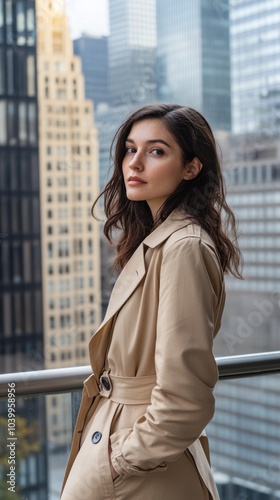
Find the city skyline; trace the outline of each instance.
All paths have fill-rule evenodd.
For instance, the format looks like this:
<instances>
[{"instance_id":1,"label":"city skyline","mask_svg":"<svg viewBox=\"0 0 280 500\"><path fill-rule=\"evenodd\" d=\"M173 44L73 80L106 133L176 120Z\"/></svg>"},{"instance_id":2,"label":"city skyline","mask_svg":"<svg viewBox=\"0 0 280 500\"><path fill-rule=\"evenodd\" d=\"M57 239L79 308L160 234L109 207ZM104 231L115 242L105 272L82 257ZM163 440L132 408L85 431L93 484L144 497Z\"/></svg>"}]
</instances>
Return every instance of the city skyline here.
<instances>
[{"instance_id":1,"label":"city skyline","mask_svg":"<svg viewBox=\"0 0 280 500\"><path fill-rule=\"evenodd\" d=\"M1 371L8 372L88 364L88 342L104 314L115 276L110 268L112 256L96 228L98 224L90 216L90 209L97 192L97 168L100 172L100 188L108 179L110 161L108 148L115 130L133 105L144 104L145 100L132 103L131 95L125 93L127 100L118 99L118 92L140 80L130 78L134 66L126 61L119 73L127 71L127 78L115 83L115 107L100 99L100 109L84 97L87 76L81 56L74 55L65 10L71 27L71 38L77 39L86 32L101 39L110 33L108 0L50 0L58 15L48 14L44 0L36 0L37 10L47 14L49 24L37 22L37 38L30 28L30 13L20 11L21 5L31 5L35 15L35 1L23 1L12 11L13 17L10 24L5 1L3 24L0 11L0 48L5 56L0 81L0 183L2 208L0 215L2 238L0 238L2 291ZM237 62L233 75L234 106L243 103L245 107L234 112L241 124L262 123L257 133L232 134L228 131L221 131L221 138L214 131L223 152L223 164L227 187L227 201L239 221L241 250L245 258L244 281L226 279L227 299L221 329L214 344L215 357L279 350L280 294L279 250L280 243L280 145L273 127L267 128L264 120L251 120L253 113L261 109L263 119L266 105L278 105L280 90L280 68L275 73L275 89L263 89L260 109L256 92L253 107L249 99L252 71L261 74L266 65L250 63L250 50L245 54L246 30L259 14L252 12L253 5L259 10L258 0L250 2L246 17L240 3L234 15L233 63ZM248 380L223 382L216 387L217 414L208 431L213 443L212 463L217 472L228 476L220 486L222 500L235 499L248 492L233 481L247 482L244 488L258 488L258 478L268 487L280 488L278 474L271 486L267 479L265 465L271 457L276 463L280 437L279 427L275 423L278 417L279 381L272 376ZM30 397L29 413L40 418L42 448L37 458L43 471L41 487L47 482L47 463L44 439L49 424L47 447L53 450L51 475L56 473L53 459L58 449L69 446L71 430L70 393L40 398L37 410ZM206 89L216 87L210 70L217 67L220 76L228 68L220 62L228 57L222 39L215 38L217 25L227 23L228 10L222 11L226 4L235 5L231 0L213 0L213 11L205 15L201 25L207 37L195 38L197 44L207 45L208 40L219 48L214 59L210 42L201 64L211 83ZM139 69L137 40L141 42L141 16L122 26L117 17L123 13L120 3L127 5L125 0L110 0L116 6L110 21L115 23L112 37L117 62L128 53L125 43L130 39ZM34 475L32 456L23 461L29 489ZM270 51L277 34L265 30L261 45ZM175 55L179 61L186 58L183 34ZM245 79L249 75L247 93L241 95L242 82L238 75ZM148 64L154 61L154 36L152 36ZM265 6L278 5L280 19L280 0L265 0ZM167 26L177 14L172 12L164 18ZM255 500L280 498L272 496L254 496ZM208 8L208 0L195 2L194 9L200 4ZM181 63L174 73L179 78L183 73ZM44 420L45 405L48 410L48 425ZM161 29L163 35L168 34L163 21ZM180 4L169 1L171 10ZM276 57L263 62L271 64L277 61ZM96 66L101 70L102 53ZM251 107L247 122L246 104ZM136 0L139 8L147 2ZM131 6L125 11L133 18ZM196 26L201 26L199 14ZM25 482L23 472L19 480Z\"/></svg>"}]
</instances>

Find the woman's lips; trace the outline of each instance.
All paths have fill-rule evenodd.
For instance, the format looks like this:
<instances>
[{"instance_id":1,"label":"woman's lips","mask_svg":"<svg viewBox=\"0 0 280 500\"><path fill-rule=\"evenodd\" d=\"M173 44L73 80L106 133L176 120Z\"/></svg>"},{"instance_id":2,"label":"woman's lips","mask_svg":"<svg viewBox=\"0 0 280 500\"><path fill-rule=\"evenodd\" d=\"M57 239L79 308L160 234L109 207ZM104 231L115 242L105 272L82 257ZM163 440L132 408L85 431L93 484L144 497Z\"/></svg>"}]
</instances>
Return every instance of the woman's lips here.
<instances>
[{"instance_id":1,"label":"woman's lips","mask_svg":"<svg viewBox=\"0 0 280 500\"><path fill-rule=\"evenodd\" d=\"M146 182L141 179L137 177L129 177L127 183L131 186L138 186L144 184L146 184Z\"/></svg>"}]
</instances>

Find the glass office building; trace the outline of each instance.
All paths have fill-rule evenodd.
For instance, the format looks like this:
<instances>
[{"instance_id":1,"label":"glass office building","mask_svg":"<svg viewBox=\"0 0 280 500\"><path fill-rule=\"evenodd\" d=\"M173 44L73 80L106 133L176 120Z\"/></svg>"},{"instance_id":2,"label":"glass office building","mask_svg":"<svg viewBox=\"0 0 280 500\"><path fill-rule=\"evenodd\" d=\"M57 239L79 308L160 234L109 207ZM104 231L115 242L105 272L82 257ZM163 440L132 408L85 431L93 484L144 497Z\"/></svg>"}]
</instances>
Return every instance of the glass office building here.
<instances>
[{"instance_id":1,"label":"glass office building","mask_svg":"<svg viewBox=\"0 0 280 500\"><path fill-rule=\"evenodd\" d=\"M101 37L96 37L87 35L83 35L73 42L74 54L80 56L82 65L82 72L84 76L85 86L85 97L93 101L95 109L96 109L99 103L108 103L109 99L108 90L108 37L103 36Z\"/></svg>"},{"instance_id":2,"label":"glass office building","mask_svg":"<svg viewBox=\"0 0 280 500\"><path fill-rule=\"evenodd\" d=\"M176 0L172 2L168 0L159 0L157 4L158 68L159 100L167 102L174 102L193 107L201 111L208 119L213 127L217 129L230 130L231 126L230 93L229 23L228 9L217 8L216 2L201 0L194 2L190 0Z\"/></svg>"},{"instance_id":3,"label":"glass office building","mask_svg":"<svg viewBox=\"0 0 280 500\"><path fill-rule=\"evenodd\" d=\"M37 116L38 112L37 100L35 23L35 4L33 0L24 1L0 0L0 210L0 360L1 372L32 371L44 367L41 285L42 287L40 258L41 252L40 229L38 142ZM48 482L45 449L45 403L31 397L28 401L16 399L17 463L17 488L15 492L30 500L46 500L48 493ZM0 498L8 498L2 488L6 478L7 466L1 452L0 475ZM1 450L7 450L7 429L3 432L5 419L1 419ZM6 403L1 404L2 414L7 418ZM26 430L29 426L32 430L30 434Z\"/></svg>"},{"instance_id":4,"label":"glass office building","mask_svg":"<svg viewBox=\"0 0 280 500\"><path fill-rule=\"evenodd\" d=\"M109 40L109 87L111 103L112 106L142 104L142 103L156 100L156 66L155 62L156 32L156 13L155 0L135 0L132 2L129 0L109 0L110 33Z\"/></svg>"},{"instance_id":5,"label":"glass office building","mask_svg":"<svg viewBox=\"0 0 280 500\"><path fill-rule=\"evenodd\" d=\"M1 242L0 246L1 294L1 370L5 372L33 369L32 362L35 353L42 354L43 346L41 292L40 233L38 141L37 116L35 23L35 2L0 2L0 68L0 182L1 220L0 224Z\"/></svg>"},{"instance_id":6,"label":"glass office building","mask_svg":"<svg viewBox=\"0 0 280 500\"><path fill-rule=\"evenodd\" d=\"M232 62L232 106L233 130L237 133L257 131L262 130L268 133L280 132L280 33L279 29L280 17L280 0L267 0L261 1L253 0L245 1L233 1L231 12L231 40Z\"/></svg>"},{"instance_id":7,"label":"glass office building","mask_svg":"<svg viewBox=\"0 0 280 500\"><path fill-rule=\"evenodd\" d=\"M230 137L227 146L223 148L226 155L224 161L227 184L227 201L238 219L240 236L239 242L244 260L243 281L226 278L227 298L221 329L214 344L216 355L229 356L255 352L279 351L280 294L280 276L279 263L280 241L280 151L279 140L250 134ZM233 380L218 384L215 390L217 399L216 414L213 422L209 425L208 434L213 444L211 448L212 464L215 470L223 474L221 482L221 475L216 473L216 479L219 486L222 499L233 499L238 498L262 500L273 500L278 498L280 486L279 465L280 434L278 429L279 411L279 376L267 376L254 379Z\"/></svg>"}]
</instances>

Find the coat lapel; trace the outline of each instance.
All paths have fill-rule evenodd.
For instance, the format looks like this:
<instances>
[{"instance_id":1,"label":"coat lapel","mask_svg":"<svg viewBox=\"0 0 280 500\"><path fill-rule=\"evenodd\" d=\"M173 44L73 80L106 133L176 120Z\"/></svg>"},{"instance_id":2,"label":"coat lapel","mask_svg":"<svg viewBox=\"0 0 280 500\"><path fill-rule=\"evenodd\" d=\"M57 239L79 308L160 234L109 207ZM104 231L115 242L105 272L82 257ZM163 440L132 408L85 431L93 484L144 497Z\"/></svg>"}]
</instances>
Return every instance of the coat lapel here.
<instances>
[{"instance_id":1,"label":"coat lapel","mask_svg":"<svg viewBox=\"0 0 280 500\"><path fill-rule=\"evenodd\" d=\"M111 323L116 312L120 309L136 288L145 274L144 249L143 242L133 254L131 258L123 269L118 278L112 291L110 300L106 314L101 324L90 341L89 346L89 351L92 370L98 378L104 365L104 360L107 347L111 332Z\"/></svg>"},{"instance_id":2,"label":"coat lapel","mask_svg":"<svg viewBox=\"0 0 280 500\"><path fill-rule=\"evenodd\" d=\"M144 249L143 242L137 249L134 253L131 258L123 269L118 278L112 291L109 303L106 314L102 323L96 333L101 329L104 325L120 308L126 301L135 289L142 279L145 274Z\"/></svg>"}]
</instances>

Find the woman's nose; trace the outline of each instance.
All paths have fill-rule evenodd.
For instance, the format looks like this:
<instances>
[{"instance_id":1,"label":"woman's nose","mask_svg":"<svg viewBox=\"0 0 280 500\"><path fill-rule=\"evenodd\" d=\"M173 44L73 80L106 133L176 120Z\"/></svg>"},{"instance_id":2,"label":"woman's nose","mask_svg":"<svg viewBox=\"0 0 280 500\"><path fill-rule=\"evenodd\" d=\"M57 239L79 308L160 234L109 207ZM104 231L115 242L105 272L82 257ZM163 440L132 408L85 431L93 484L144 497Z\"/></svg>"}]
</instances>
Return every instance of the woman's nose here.
<instances>
[{"instance_id":1,"label":"woman's nose","mask_svg":"<svg viewBox=\"0 0 280 500\"><path fill-rule=\"evenodd\" d=\"M143 160L142 155L138 152L134 154L134 155L131 159L129 163L129 168L131 168L133 170L139 170L139 171L143 169L144 168L143 164Z\"/></svg>"}]
</instances>

